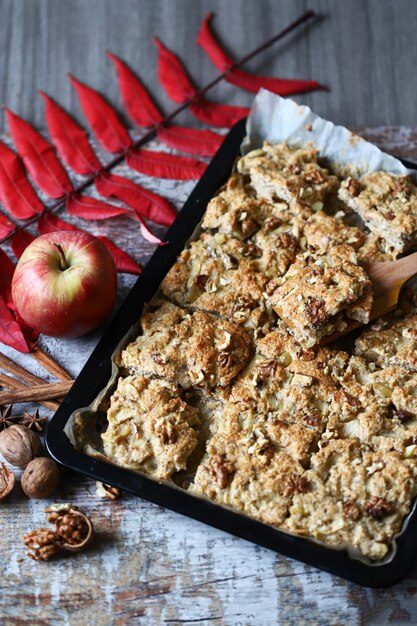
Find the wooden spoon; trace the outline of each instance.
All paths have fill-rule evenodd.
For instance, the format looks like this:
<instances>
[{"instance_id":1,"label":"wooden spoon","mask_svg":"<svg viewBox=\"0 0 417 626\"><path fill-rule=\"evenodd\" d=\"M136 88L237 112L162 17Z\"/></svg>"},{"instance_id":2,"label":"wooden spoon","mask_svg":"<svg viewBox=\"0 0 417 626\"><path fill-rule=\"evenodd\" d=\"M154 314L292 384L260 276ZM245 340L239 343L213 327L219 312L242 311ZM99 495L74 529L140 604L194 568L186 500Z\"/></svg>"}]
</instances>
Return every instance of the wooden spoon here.
<instances>
[{"instance_id":1,"label":"wooden spoon","mask_svg":"<svg viewBox=\"0 0 417 626\"><path fill-rule=\"evenodd\" d=\"M399 294L401 289L406 281L417 273L417 252L410 255L394 261L384 262L371 262L362 264L372 283L373 293L373 304L370 315L370 321L382 316L397 308ZM347 326L344 331L333 333L322 340L321 344L324 345L338 338L363 325L363 323L355 320L347 321Z\"/></svg>"}]
</instances>

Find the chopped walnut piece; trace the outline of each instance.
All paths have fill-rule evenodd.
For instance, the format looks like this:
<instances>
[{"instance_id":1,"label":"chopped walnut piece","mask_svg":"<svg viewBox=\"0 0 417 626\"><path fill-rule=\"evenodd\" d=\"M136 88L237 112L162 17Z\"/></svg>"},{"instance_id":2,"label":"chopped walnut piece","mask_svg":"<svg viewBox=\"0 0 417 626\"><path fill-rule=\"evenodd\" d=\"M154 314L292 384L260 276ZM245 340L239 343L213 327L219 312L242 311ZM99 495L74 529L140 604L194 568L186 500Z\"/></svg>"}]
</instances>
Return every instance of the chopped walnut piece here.
<instances>
[{"instance_id":1,"label":"chopped walnut piece","mask_svg":"<svg viewBox=\"0 0 417 626\"><path fill-rule=\"evenodd\" d=\"M264 232L267 234L273 230L274 230L282 224L282 220L276 217L272 216L265 219L263 227Z\"/></svg>"},{"instance_id":2,"label":"chopped walnut piece","mask_svg":"<svg viewBox=\"0 0 417 626\"><path fill-rule=\"evenodd\" d=\"M309 490L309 485L308 481L304 476L300 476L296 474L289 474L284 478L282 494L285 497L290 497L296 494L300 494L305 493Z\"/></svg>"},{"instance_id":3,"label":"chopped walnut piece","mask_svg":"<svg viewBox=\"0 0 417 626\"><path fill-rule=\"evenodd\" d=\"M243 253L244 257L253 259L256 258L260 258L262 255L262 250L253 243L254 242L249 242L246 247L246 248Z\"/></svg>"},{"instance_id":4,"label":"chopped walnut piece","mask_svg":"<svg viewBox=\"0 0 417 626\"><path fill-rule=\"evenodd\" d=\"M297 243L297 239L291 233L287 232L283 232L278 234L275 241L276 241L276 247L280 249L284 249L293 248L295 247Z\"/></svg>"},{"instance_id":5,"label":"chopped walnut piece","mask_svg":"<svg viewBox=\"0 0 417 626\"><path fill-rule=\"evenodd\" d=\"M367 500L364 507L366 512L377 521L381 520L385 517L393 512L394 508L392 504L388 502L383 498L374 496Z\"/></svg>"},{"instance_id":6,"label":"chopped walnut piece","mask_svg":"<svg viewBox=\"0 0 417 626\"><path fill-rule=\"evenodd\" d=\"M209 463L209 467L211 472L216 479L220 487L223 489L227 486L230 474L234 473L234 468L232 464L228 461L221 455L217 454L212 457Z\"/></svg>"},{"instance_id":7,"label":"chopped walnut piece","mask_svg":"<svg viewBox=\"0 0 417 626\"><path fill-rule=\"evenodd\" d=\"M195 279L195 283L198 288L202 290L204 290L206 285L209 278L207 275L203 274L199 274Z\"/></svg>"},{"instance_id":8,"label":"chopped walnut piece","mask_svg":"<svg viewBox=\"0 0 417 626\"><path fill-rule=\"evenodd\" d=\"M274 360L269 360L271 361L264 361L258 364L258 371L261 377L264 378L270 377L274 376L275 372L276 372L277 364Z\"/></svg>"},{"instance_id":9,"label":"chopped walnut piece","mask_svg":"<svg viewBox=\"0 0 417 626\"><path fill-rule=\"evenodd\" d=\"M39 528L29 532L24 535L23 540L28 549L27 556L35 560L42 561L47 561L55 558L59 551L58 537L55 532L47 528Z\"/></svg>"},{"instance_id":10,"label":"chopped walnut piece","mask_svg":"<svg viewBox=\"0 0 417 626\"><path fill-rule=\"evenodd\" d=\"M405 423L410 420L415 418L415 415L411 412L407 410L403 409L400 409L393 411L393 417L398 419L401 423Z\"/></svg>"},{"instance_id":11,"label":"chopped walnut piece","mask_svg":"<svg viewBox=\"0 0 417 626\"><path fill-rule=\"evenodd\" d=\"M315 299L310 297L307 301L306 306L306 314L311 323L323 322L326 320L325 301Z\"/></svg>"},{"instance_id":12,"label":"chopped walnut piece","mask_svg":"<svg viewBox=\"0 0 417 626\"><path fill-rule=\"evenodd\" d=\"M344 390L344 392L343 392L347 403L351 406L360 406L361 404L360 400L356 397Z\"/></svg>"},{"instance_id":13,"label":"chopped walnut piece","mask_svg":"<svg viewBox=\"0 0 417 626\"><path fill-rule=\"evenodd\" d=\"M154 431L161 440L163 444L167 445L176 443L177 439L177 433L173 424L166 419L160 419L155 425Z\"/></svg>"},{"instance_id":14,"label":"chopped walnut piece","mask_svg":"<svg viewBox=\"0 0 417 626\"><path fill-rule=\"evenodd\" d=\"M320 170L317 169L310 172L305 173L304 175L304 179L308 182L312 183L313 184L320 184L324 182L325 178Z\"/></svg>"},{"instance_id":15,"label":"chopped walnut piece","mask_svg":"<svg viewBox=\"0 0 417 626\"><path fill-rule=\"evenodd\" d=\"M233 359L232 355L228 352L227 351L223 351L219 353L218 358L218 362L221 367L227 367L231 365L233 360Z\"/></svg>"},{"instance_id":16,"label":"chopped walnut piece","mask_svg":"<svg viewBox=\"0 0 417 626\"><path fill-rule=\"evenodd\" d=\"M102 483L98 481L96 483L96 493L98 497L109 500L114 501L119 499L121 494L120 490L116 487Z\"/></svg>"},{"instance_id":17,"label":"chopped walnut piece","mask_svg":"<svg viewBox=\"0 0 417 626\"><path fill-rule=\"evenodd\" d=\"M241 221L240 226L242 234L245 237L249 237L255 233L259 228L259 224L252 218L248 216Z\"/></svg>"},{"instance_id":18,"label":"chopped walnut piece","mask_svg":"<svg viewBox=\"0 0 417 626\"><path fill-rule=\"evenodd\" d=\"M348 193L355 197L358 196L361 191L361 187L359 183L355 178L349 177L345 182L346 190L347 188Z\"/></svg>"},{"instance_id":19,"label":"chopped walnut piece","mask_svg":"<svg viewBox=\"0 0 417 626\"><path fill-rule=\"evenodd\" d=\"M150 355L153 361L158 364L161 365L165 364L165 361L163 355L160 353L151 353L151 355Z\"/></svg>"},{"instance_id":20,"label":"chopped walnut piece","mask_svg":"<svg viewBox=\"0 0 417 626\"><path fill-rule=\"evenodd\" d=\"M343 503L343 512L345 517L353 521L357 521L361 518L362 514L360 509L359 507L355 502L351 501L347 501Z\"/></svg>"},{"instance_id":21,"label":"chopped walnut piece","mask_svg":"<svg viewBox=\"0 0 417 626\"><path fill-rule=\"evenodd\" d=\"M305 423L309 426L313 427L318 425L320 419L318 415L312 414L307 414L309 415L305 415L303 419Z\"/></svg>"}]
</instances>

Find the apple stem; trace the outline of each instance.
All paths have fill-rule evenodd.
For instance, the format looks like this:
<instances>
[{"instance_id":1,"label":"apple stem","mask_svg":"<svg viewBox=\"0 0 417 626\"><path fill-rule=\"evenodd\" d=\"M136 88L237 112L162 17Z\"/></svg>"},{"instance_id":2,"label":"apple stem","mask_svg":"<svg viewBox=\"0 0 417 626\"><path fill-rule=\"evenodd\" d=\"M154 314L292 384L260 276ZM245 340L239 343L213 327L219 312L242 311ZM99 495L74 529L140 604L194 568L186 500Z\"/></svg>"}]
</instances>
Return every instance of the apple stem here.
<instances>
[{"instance_id":1,"label":"apple stem","mask_svg":"<svg viewBox=\"0 0 417 626\"><path fill-rule=\"evenodd\" d=\"M61 245L54 242L54 244L53 244L56 248L59 254L60 258L60 262L61 270L64 271L69 268L69 264L68 263Z\"/></svg>"}]
</instances>

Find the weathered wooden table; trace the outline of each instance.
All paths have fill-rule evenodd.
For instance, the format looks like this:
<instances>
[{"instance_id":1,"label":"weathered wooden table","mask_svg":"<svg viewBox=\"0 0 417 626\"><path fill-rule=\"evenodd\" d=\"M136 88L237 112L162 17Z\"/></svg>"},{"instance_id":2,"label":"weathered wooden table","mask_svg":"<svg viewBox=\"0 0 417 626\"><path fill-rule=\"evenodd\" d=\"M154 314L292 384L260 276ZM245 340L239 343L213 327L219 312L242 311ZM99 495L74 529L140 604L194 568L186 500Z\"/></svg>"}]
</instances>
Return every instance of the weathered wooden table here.
<instances>
[{"instance_id":1,"label":"weathered wooden table","mask_svg":"<svg viewBox=\"0 0 417 626\"><path fill-rule=\"evenodd\" d=\"M417 623L417 566L406 581L389 590L366 590L128 495L113 503L98 499L93 481L65 471L54 501L74 503L93 516L99 538L87 553L48 563L37 563L26 558L21 536L27 531L45 524L42 501L28 501L18 489L8 501L0 504L0 626L31 625L59 626L193 624L269 626L286 625L348 626ZM42 87L81 119L80 111L64 75L70 70L118 103L117 89L103 53L108 47L128 60L140 73L168 111L172 106L155 86L155 53L149 39L153 31L183 56L201 85L216 74L194 45L194 37L201 20L208 10L217 10L216 28L233 52L243 54L306 9L304 1L269 0L253 3L243 0L230 0L226 3L149 0L103 0L55 2L47 0L2 0L0 4L0 100L40 127L43 123L42 105L35 92ZM307 37L295 36L252 64L252 69L284 75L318 79L331 87L331 93L311 94L301 99L322 115L351 127L416 123L417 84L412 79L415 70L417 6L404 0L337 3L326 0L315 0L309 4L328 18L310 28ZM79 224L97 234L107 234L144 264L152 251L126 219L120 218L106 223ZM43 339L42 346L76 376L96 343L102 330L74 342ZM396 126L362 131L392 153L417 159L417 129ZM194 184L155 181L152 187L167 196L179 209ZM213 95L219 100L248 105L252 97L227 85L219 85ZM7 349L3 351L46 380L49 375L31 358ZM123 274L119 279L119 303L125 297L135 278ZM180 122L192 121L186 113Z\"/></svg>"},{"instance_id":2,"label":"weathered wooden table","mask_svg":"<svg viewBox=\"0 0 417 626\"><path fill-rule=\"evenodd\" d=\"M0 622L1 626L69 624L73 626L110 625L214 624L218 626L333 625L348 626L417 623L417 567L406 581L389 590L367 590L209 527L128 495L115 502L99 500L94 481L64 471L61 485L53 499L58 502L72 502L92 515L98 532L98 539L87 553L48 563L34 562L26 558L21 536L27 531L45 524L42 501L29 501L18 489L7 502L0 503ZM42 346L76 376L101 334L97 332L76 341L42 339ZM409 128L365 129L362 133L393 152L417 160L417 133ZM94 224L94 230L107 234L120 242L137 259L145 262L153 250L122 219L105 224ZM172 199L179 208L194 183L156 182L154 187ZM5 353L45 379L46 374L30 356L23 356L10 349L3 349ZM134 277L120 276L119 300L123 298L134 281Z\"/></svg>"}]
</instances>

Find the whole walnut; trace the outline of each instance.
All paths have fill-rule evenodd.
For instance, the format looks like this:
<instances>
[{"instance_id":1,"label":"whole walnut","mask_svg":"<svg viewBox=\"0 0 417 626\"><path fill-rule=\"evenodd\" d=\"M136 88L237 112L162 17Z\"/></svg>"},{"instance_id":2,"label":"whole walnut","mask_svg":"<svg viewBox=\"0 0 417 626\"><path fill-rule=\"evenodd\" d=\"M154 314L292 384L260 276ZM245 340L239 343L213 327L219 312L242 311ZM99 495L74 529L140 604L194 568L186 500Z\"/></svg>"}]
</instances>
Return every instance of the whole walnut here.
<instances>
[{"instance_id":1,"label":"whole walnut","mask_svg":"<svg viewBox=\"0 0 417 626\"><path fill-rule=\"evenodd\" d=\"M38 435L27 427L19 424L11 426L0 433L0 454L12 465L24 468L36 457L42 454L42 444Z\"/></svg>"},{"instance_id":2,"label":"whole walnut","mask_svg":"<svg viewBox=\"0 0 417 626\"><path fill-rule=\"evenodd\" d=\"M58 484L60 476L59 470L57 465L52 459L45 457L39 457L34 459L29 463L24 472L21 479L21 486L24 492L28 497L37 499L49 497L53 492Z\"/></svg>"}]
</instances>

